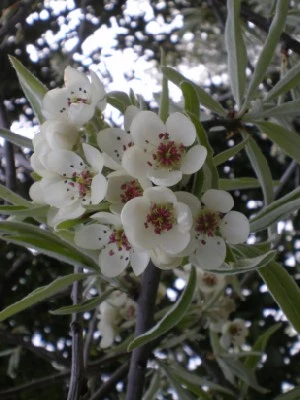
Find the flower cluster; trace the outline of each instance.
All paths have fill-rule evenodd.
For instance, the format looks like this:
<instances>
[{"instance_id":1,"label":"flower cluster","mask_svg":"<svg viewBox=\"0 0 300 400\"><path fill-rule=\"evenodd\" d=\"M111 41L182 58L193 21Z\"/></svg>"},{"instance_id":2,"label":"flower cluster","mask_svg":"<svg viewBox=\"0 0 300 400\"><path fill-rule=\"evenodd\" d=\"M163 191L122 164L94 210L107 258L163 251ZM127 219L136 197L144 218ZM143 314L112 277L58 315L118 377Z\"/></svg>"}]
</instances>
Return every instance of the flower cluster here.
<instances>
[{"instance_id":1,"label":"flower cluster","mask_svg":"<svg viewBox=\"0 0 300 400\"><path fill-rule=\"evenodd\" d=\"M111 127L104 122L103 113L106 105L105 94L102 83L94 72L90 70L90 77L68 66L65 72L65 88L50 90L44 97L42 110L46 121L42 124L40 132L34 139L34 153L32 157L32 165L39 178L31 187L30 196L35 202L49 205L48 224L56 229L66 220L78 219L74 237L75 244L97 258L102 272L105 276L111 278L119 275L130 265L136 275L142 274L150 259L158 268L167 269L176 267L187 261L202 269L218 269L226 259L226 243L235 244L245 241L249 233L249 222L243 214L232 210L234 204L232 196L223 190L210 189L203 193L201 200L190 192L195 176L206 162L207 150L199 141L194 124L184 113L171 113L165 122L154 112L140 109L133 105L127 107L124 117L124 129Z\"/></svg>"}]
</instances>

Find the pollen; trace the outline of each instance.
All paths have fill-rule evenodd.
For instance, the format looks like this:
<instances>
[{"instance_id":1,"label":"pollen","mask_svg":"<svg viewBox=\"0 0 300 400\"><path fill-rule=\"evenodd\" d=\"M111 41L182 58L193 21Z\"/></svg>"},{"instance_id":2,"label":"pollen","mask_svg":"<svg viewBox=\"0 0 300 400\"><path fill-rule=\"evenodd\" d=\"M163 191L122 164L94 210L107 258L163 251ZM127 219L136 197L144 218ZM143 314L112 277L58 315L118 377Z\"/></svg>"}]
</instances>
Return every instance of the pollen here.
<instances>
[{"instance_id":1,"label":"pollen","mask_svg":"<svg viewBox=\"0 0 300 400\"><path fill-rule=\"evenodd\" d=\"M141 186L137 180L132 180L130 181L125 183L121 185L121 191L120 198L121 202L125 204L127 202L136 197L138 197L142 196L143 192L143 190Z\"/></svg>"},{"instance_id":2,"label":"pollen","mask_svg":"<svg viewBox=\"0 0 300 400\"><path fill-rule=\"evenodd\" d=\"M156 149L156 151L152 153L152 157L157 166L160 167L167 168L173 170L178 169L185 153L185 146L181 143L177 143L173 140L169 140L169 134L162 134L159 136L161 141Z\"/></svg>"},{"instance_id":3,"label":"pollen","mask_svg":"<svg viewBox=\"0 0 300 400\"><path fill-rule=\"evenodd\" d=\"M197 234L201 234L209 236L214 236L216 235L219 228L220 218L220 217L219 213L207 209L203 209L200 213L196 219L195 224L195 229L197 233Z\"/></svg>"},{"instance_id":4,"label":"pollen","mask_svg":"<svg viewBox=\"0 0 300 400\"><path fill-rule=\"evenodd\" d=\"M144 225L147 230L151 225L156 234L164 233L172 229L173 225L174 227L175 219L173 205L168 203L164 204L160 204L152 203L150 210L150 212L147 216Z\"/></svg>"}]
</instances>

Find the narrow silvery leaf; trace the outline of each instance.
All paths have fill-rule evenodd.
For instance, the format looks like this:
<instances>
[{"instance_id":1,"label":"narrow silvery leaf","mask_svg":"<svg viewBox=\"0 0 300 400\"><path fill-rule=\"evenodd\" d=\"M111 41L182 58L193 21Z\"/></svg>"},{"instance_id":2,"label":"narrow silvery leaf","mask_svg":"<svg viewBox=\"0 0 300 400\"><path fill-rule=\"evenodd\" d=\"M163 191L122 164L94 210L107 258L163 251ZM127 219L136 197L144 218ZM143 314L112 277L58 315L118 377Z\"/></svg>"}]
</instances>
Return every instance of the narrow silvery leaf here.
<instances>
[{"instance_id":1,"label":"narrow silvery leaf","mask_svg":"<svg viewBox=\"0 0 300 400\"><path fill-rule=\"evenodd\" d=\"M246 75L247 55L246 49L242 33L240 17L240 0L227 0L227 6L228 14L225 29L225 41L228 57L228 69L234 99L240 109L242 101L244 95Z\"/></svg>"},{"instance_id":2,"label":"narrow silvery leaf","mask_svg":"<svg viewBox=\"0 0 300 400\"><path fill-rule=\"evenodd\" d=\"M0 322L32 306L37 303L42 301L54 295L61 290L67 286L71 285L73 282L84 279L89 275L82 273L78 273L74 274L67 275L63 277L58 278L46 286L39 287L32 292L21 300L9 306L0 312Z\"/></svg>"},{"instance_id":3,"label":"narrow silvery leaf","mask_svg":"<svg viewBox=\"0 0 300 400\"><path fill-rule=\"evenodd\" d=\"M299 116L300 112L300 100L296 100L294 101L289 101L284 103L280 105L264 111L264 112L260 114L260 117L275 117L273 118L282 117L294 117ZM299 74L300 76L300 71Z\"/></svg>"},{"instance_id":4,"label":"narrow silvery leaf","mask_svg":"<svg viewBox=\"0 0 300 400\"><path fill-rule=\"evenodd\" d=\"M229 160L232 157L241 151L245 146L247 142L248 138L246 137L243 141L232 147L216 155L213 160L216 167L217 166L218 166Z\"/></svg>"},{"instance_id":5,"label":"narrow silvery leaf","mask_svg":"<svg viewBox=\"0 0 300 400\"><path fill-rule=\"evenodd\" d=\"M198 118L199 118L200 110L200 106L196 91L193 85L186 81L183 81L180 86L183 94L185 103L185 107L184 107L186 111L194 115Z\"/></svg>"},{"instance_id":6,"label":"narrow silvery leaf","mask_svg":"<svg viewBox=\"0 0 300 400\"><path fill-rule=\"evenodd\" d=\"M248 136L248 141L245 147L247 155L249 159L262 188L264 199L266 205L273 201L273 188L272 177L268 163L265 157L260 148L253 138ZM244 132L242 137L246 138L247 136Z\"/></svg>"},{"instance_id":7,"label":"narrow silvery leaf","mask_svg":"<svg viewBox=\"0 0 300 400\"><path fill-rule=\"evenodd\" d=\"M274 400L298 400L300 397L300 386L297 386L297 387L289 391L288 392L275 397Z\"/></svg>"},{"instance_id":8,"label":"narrow silvery leaf","mask_svg":"<svg viewBox=\"0 0 300 400\"><path fill-rule=\"evenodd\" d=\"M180 377L176 376L173 375L172 370L171 372L167 366L163 366L163 369L171 385L178 396L179 399L184 400L193 400L194 398L187 390L182 387Z\"/></svg>"},{"instance_id":9,"label":"narrow silvery leaf","mask_svg":"<svg viewBox=\"0 0 300 400\"><path fill-rule=\"evenodd\" d=\"M294 190L278 200L275 201L260 211L250 222L250 228L251 232L256 232L261 230L266 229L271 225L285 218L300 207L300 189L299 187Z\"/></svg>"},{"instance_id":10,"label":"narrow silvery leaf","mask_svg":"<svg viewBox=\"0 0 300 400\"><path fill-rule=\"evenodd\" d=\"M278 0L276 3L276 8L274 17L270 26L268 34L266 39L265 44L261 52L256 65L253 73L246 93L246 98L243 107L242 114L247 109L249 102L253 97L259 85L262 81L266 73L268 67L271 61L280 38L280 36L284 27L287 14L288 13L289 3L287 0Z\"/></svg>"},{"instance_id":11,"label":"narrow silvery leaf","mask_svg":"<svg viewBox=\"0 0 300 400\"><path fill-rule=\"evenodd\" d=\"M294 88L298 85L300 84L300 63L298 63L287 72L275 85L270 91L266 94L265 101L269 101L281 95Z\"/></svg>"},{"instance_id":12,"label":"narrow silvery leaf","mask_svg":"<svg viewBox=\"0 0 300 400\"><path fill-rule=\"evenodd\" d=\"M128 347L128 351L130 351L137 347L139 347L157 338L163 334L167 332L180 322L186 313L193 299L196 286L196 271L194 267L193 267L186 287L184 291L181 295L179 299L169 311L155 326L145 333L137 337L130 343Z\"/></svg>"},{"instance_id":13,"label":"narrow silvery leaf","mask_svg":"<svg viewBox=\"0 0 300 400\"><path fill-rule=\"evenodd\" d=\"M287 129L280 125L267 121L258 121L254 123L260 128L260 130L264 133L275 143L288 155L294 159L298 162L300 162L300 135L293 131Z\"/></svg>"},{"instance_id":14,"label":"narrow silvery leaf","mask_svg":"<svg viewBox=\"0 0 300 400\"><path fill-rule=\"evenodd\" d=\"M19 195L15 193L6 187L4 185L0 184L0 198L6 201L15 205L19 205L23 206L28 207L32 206L33 204Z\"/></svg>"},{"instance_id":15,"label":"narrow silvery leaf","mask_svg":"<svg viewBox=\"0 0 300 400\"><path fill-rule=\"evenodd\" d=\"M7 215L14 215L22 217L27 217L31 216L32 217L45 215L49 207L48 205L44 206L45 205L40 205L32 207L19 206L11 205L0 205L0 214Z\"/></svg>"},{"instance_id":16,"label":"narrow silvery leaf","mask_svg":"<svg viewBox=\"0 0 300 400\"><path fill-rule=\"evenodd\" d=\"M17 134L14 133L6 129L2 128L0 128L0 137L4 138L5 140L9 141L9 142L21 147L25 147L31 149L33 149L33 145L32 140L24 136Z\"/></svg>"},{"instance_id":17,"label":"narrow silvery leaf","mask_svg":"<svg viewBox=\"0 0 300 400\"><path fill-rule=\"evenodd\" d=\"M163 75L162 82L162 91L160 99L159 115L163 122L165 123L168 117L169 111L169 99L168 86L168 82L167 78ZM166 64L166 56L164 51L161 47L161 66L165 66Z\"/></svg>"},{"instance_id":18,"label":"narrow silvery leaf","mask_svg":"<svg viewBox=\"0 0 300 400\"><path fill-rule=\"evenodd\" d=\"M223 190L229 191L236 190L250 189L255 188L259 188L261 185L258 179L249 177L240 177L242 178L225 179L223 178L219 179L219 188ZM272 184L273 184L274 187L278 185L280 181L273 180Z\"/></svg>"},{"instance_id":19,"label":"narrow silvery leaf","mask_svg":"<svg viewBox=\"0 0 300 400\"><path fill-rule=\"evenodd\" d=\"M147 390L144 395L143 394L142 400L152 400L158 397L157 396L157 395L161 388L161 382L160 375L158 370L155 370L152 376L152 378L149 386Z\"/></svg>"},{"instance_id":20,"label":"narrow silvery leaf","mask_svg":"<svg viewBox=\"0 0 300 400\"><path fill-rule=\"evenodd\" d=\"M10 60L12 64L15 69L21 86L25 95L32 107L36 117L41 124L45 119L41 111L42 105L42 101L47 91L47 88L26 68L22 64L22 63L12 56L9 56Z\"/></svg>"},{"instance_id":21,"label":"narrow silvery leaf","mask_svg":"<svg viewBox=\"0 0 300 400\"><path fill-rule=\"evenodd\" d=\"M126 110L127 107L131 105L131 102L129 97L125 92L119 91L112 91L108 93L107 92L106 98L107 102L124 114Z\"/></svg>"},{"instance_id":22,"label":"narrow silvery leaf","mask_svg":"<svg viewBox=\"0 0 300 400\"><path fill-rule=\"evenodd\" d=\"M226 116L227 114L226 110L222 106L222 105L203 89L199 86L195 84L177 71L169 67L162 67L162 72L166 78L180 88L182 82L186 81L193 85L196 91L200 104L209 109L222 116Z\"/></svg>"}]
</instances>

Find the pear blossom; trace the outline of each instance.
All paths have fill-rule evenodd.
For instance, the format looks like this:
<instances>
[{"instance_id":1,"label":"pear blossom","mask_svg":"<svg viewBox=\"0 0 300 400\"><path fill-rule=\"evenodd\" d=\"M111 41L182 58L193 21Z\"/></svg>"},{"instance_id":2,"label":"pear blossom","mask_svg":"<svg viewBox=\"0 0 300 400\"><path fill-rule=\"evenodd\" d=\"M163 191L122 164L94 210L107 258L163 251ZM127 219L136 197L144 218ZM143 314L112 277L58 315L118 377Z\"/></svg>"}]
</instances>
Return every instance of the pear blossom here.
<instances>
[{"instance_id":1,"label":"pear blossom","mask_svg":"<svg viewBox=\"0 0 300 400\"><path fill-rule=\"evenodd\" d=\"M190 230L192 226L192 215L188 206L182 202L178 201L174 193L169 189L162 187L152 187L144 190L143 196L134 198L126 203L123 208L121 214L121 218L124 228L125 233L132 244L145 250L158 252L174 257L187 246L190 240Z\"/></svg>"},{"instance_id":2,"label":"pear blossom","mask_svg":"<svg viewBox=\"0 0 300 400\"><path fill-rule=\"evenodd\" d=\"M114 290L111 294L105 301L100 304L100 321L98 324L98 328L101 333L101 339L100 348L106 348L110 347L113 343L117 332L119 323L123 321L130 321L134 319L136 314L136 303L131 299L124 293L118 290Z\"/></svg>"},{"instance_id":3,"label":"pear blossom","mask_svg":"<svg viewBox=\"0 0 300 400\"><path fill-rule=\"evenodd\" d=\"M220 333L223 327L228 319L230 314L236 310L236 304L234 300L226 296L222 296L218 298L217 302L213 304L213 306L208 309L207 314L207 318L209 323L209 327L212 331Z\"/></svg>"},{"instance_id":4,"label":"pear blossom","mask_svg":"<svg viewBox=\"0 0 300 400\"><path fill-rule=\"evenodd\" d=\"M144 189L152 186L150 180L146 179L141 179L139 180L131 176L124 170L120 169L121 170L114 171L107 176L108 181L108 185L106 195L106 200L111 203L110 210L116 213L120 213L125 203L136 197L142 196Z\"/></svg>"},{"instance_id":5,"label":"pear blossom","mask_svg":"<svg viewBox=\"0 0 300 400\"><path fill-rule=\"evenodd\" d=\"M140 111L134 118L130 127L131 136L134 144L127 147L122 158L122 166L133 176L137 178L143 178L148 177L154 184L167 187L172 186L179 182L182 178L184 174L193 174L201 168L206 158L207 152L205 147L195 143L196 137L196 131L192 122L184 115L177 112L170 115L165 125L158 115L150 111Z\"/></svg>"},{"instance_id":6,"label":"pear blossom","mask_svg":"<svg viewBox=\"0 0 300 400\"><path fill-rule=\"evenodd\" d=\"M133 119L140 111L137 107L132 105L127 107L124 116L124 129L118 128L107 128L100 131L97 136L97 141L98 145L101 150L105 155L105 165L113 170L117 170L121 168L121 164L124 152L130 147L133 146L133 141L132 137L130 133L130 126Z\"/></svg>"},{"instance_id":7,"label":"pear blossom","mask_svg":"<svg viewBox=\"0 0 300 400\"><path fill-rule=\"evenodd\" d=\"M237 318L232 321L228 321L223 325L222 330L222 334L220 340L220 344L226 349L227 349L231 346L233 346L237 347L242 345L245 343L245 339L249 332L248 329L244 320L239 318Z\"/></svg>"},{"instance_id":8,"label":"pear blossom","mask_svg":"<svg viewBox=\"0 0 300 400\"><path fill-rule=\"evenodd\" d=\"M135 247L128 239L121 222L120 216L115 214L111 214L107 212L97 212L91 216L98 222L92 224L83 226L76 231L74 238L76 245L85 249L92 250L99 250L99 265L103 274L110 278L115 277L121 274L130 263L135 275L141 274L147 266L150 258L148 252Z\"/></svg>"},{"instance_id":9,"label":"pear blossom","mask_svg":"<svg viewBox=\"0 0 300 400\"><path fill-rule=\"evenodd\" d=\"M209 294L215 293L223 289L225 285L225 276L212 273L211 273L207 271L203 271L199 268L197 271L197 279L199 286L200 290L206 295L211 295Z\"/></svg>"},{"instance_id":10,"label":"pear blossom","mask_svg":"<svg viewBox=\"0 0 300 400\"><path fill-rule=\"evenodd\" d=\"M67 120L76 125L81 126L88 122L93 117L96 107L103 111L106 104L104 87L95 72L90 69L90 81L85 74L69 66L65 70L64 76L65 86L64 88L58 88L48 91L43 99L42 112L46 119Z\"/></svg>"},{"instance_id":11,"label":"pear blossom","mask_svg":"<svg viewBox=\"0 0 300 400\"><path fill-rule=\"evenodd\" d=\"M83 152L86 160L89 165L86 165L82 158L74 152L66 150L59 150L51 151L45 159L44 164L48 173L41 180L36 182L31 186L30 195L34 201L48 204L56 209L51 210L51 218L47 221L53 226L65 220L80 217L85 211L84 206L91 204L99 204L103 199L106 193L107 185L107 180L101 173L103 165L103 158L100 152L93 147L87 144L82 144Z\"/></svg>"},{"instance_id":12,"label":"pear blossom","mask_svg":"<svg viewBox=\"0 0 300 400\"><path fill-rule=\"evenodd\" d=\"M236 211L231 211L234 205L233 197L226 191L214 189L208 189L201 198L202 204L194 194L186 192L176 192L177 199L189 205L193 215L193 227L191 237L191 241L182 255L189 256L191 263L203 269L217 269L224 263L226 256L226 241L230 244L236 244L244 242L248 237L250 229L249 222L245 215Z\"/></svg>"}]
</instances>

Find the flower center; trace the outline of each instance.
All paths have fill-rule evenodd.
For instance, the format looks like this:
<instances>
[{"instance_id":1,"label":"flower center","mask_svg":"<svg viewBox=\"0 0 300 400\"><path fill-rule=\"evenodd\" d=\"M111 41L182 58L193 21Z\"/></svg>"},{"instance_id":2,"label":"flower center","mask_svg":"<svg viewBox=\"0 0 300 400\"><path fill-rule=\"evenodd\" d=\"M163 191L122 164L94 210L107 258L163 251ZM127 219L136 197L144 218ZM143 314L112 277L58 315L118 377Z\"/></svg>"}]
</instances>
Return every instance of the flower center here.
<instances>
[{"instance_id":1,"label":"flower center","mask_svg":"<svg viewBox=\"0 0 300 400\"><path fill-rule=\"evenodd\" d=\"M206 286L213 287L217 284L217 278L215 274L206 273L206 271L203 275L202 279Z\"/></svg>"},{"instance_id":2,"label":"flower center","mask_svg":"<svg viewBox=\"0 0 300 400\"><path fill-rule=\"evenodd\" d=\"M232 336L239 336L242 332L242 328L236 325L231 325L229 329L229 334Z\"/></svg>"},{"instance_id":3,"label":"flower center","mask_svg":"<svg viewBox=\"0 0 300 400\"><path fill-rule=\"evenodd\" d=\"M78 92L72 91L71 90L70 95L67 99L68 106L75 103L76 104L81 103L86 104L90 104L90 102L87 94L87 90L82 88L83 87L79 87L78 90Z\"/></svg>"},{"instance_id":4,"label":"flower center","mask_svg":"<svg viewBox=\"0 0 300 400\"><path fill-rule=\"evenodd\" d=\"M143 190L141 186L137 180L132 180L130 181L125 183L121 185L121 191L120 198L122 203L125 203L134 198L142 196L143 192Z\"/></svg>"},{"instance_id":5,"label":"flower center","mask_svg":"<svg viewBox=\"0 0 300 400\"><path fill-rule=\"evenodd\" d=\"M174 213L173 204L168 203L164 204L160 204L152 203L150 208L150 212L147 216L144 224L145 228L149 228L149 225L152 225L156 234L160 234L170 230L173 226L175 222L175 218Z\"/></svg>"},{"instance_id":6,"label":"flower center","mask_svg":"<svg viewBox=\"0 0 300 400\"><path fill-rule=\"evenodd\" d=\"M115 243L119 251L121 251L123 248L128 251L131 250L132 247L128 240L126 235L123 229L118 229L120 230L114 230L114 231L109 237L109 243ZM113 255L114 253L110 254Z\"/></svg>"},{"instance_id":7,"label":"flower center","mask_svg":"<svg viewBox=\"0 0 300 400\"><path fill-rule=\"evenodd\" d=\"M220 218L220 214L216 212L206 209L200 211L200 213L196 219L195 224L195 229L197 234L207 235L208 236L215 236L217 233L219 226Z\"/></svg>"},{"instance_id":8,"label":"flower center","mask_svg":"<svg viewBox=\"0 0 300 400\"><path fill-rule=\"evenodd\" d=\"M173 170L177 169L180 165L182 158L185 153L185 146L181 143L177 143L173 140L169 140L169 133L162 133L158 135L161 140L155 152L153 152L152 157L157 166L167 168Z\"/></svg>"},{"instance_id":9,"label":"flower center","mask_svg":"<svg viewBox=\"0 0 300 400\"><path fill-rule=\"evenodd\" d=\"M79 196L80 198L84 198L86 196L90 193L92 180L94 176L94 174L90 171L88 170L84 170L79 173L74 172L73 171L72 176L69 180L65 181L69 186L74 187L76 186L79 192Z\"/></svg>"}]
</instances>

